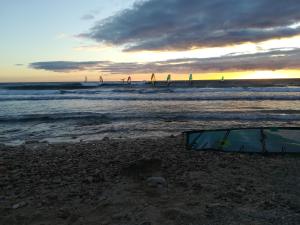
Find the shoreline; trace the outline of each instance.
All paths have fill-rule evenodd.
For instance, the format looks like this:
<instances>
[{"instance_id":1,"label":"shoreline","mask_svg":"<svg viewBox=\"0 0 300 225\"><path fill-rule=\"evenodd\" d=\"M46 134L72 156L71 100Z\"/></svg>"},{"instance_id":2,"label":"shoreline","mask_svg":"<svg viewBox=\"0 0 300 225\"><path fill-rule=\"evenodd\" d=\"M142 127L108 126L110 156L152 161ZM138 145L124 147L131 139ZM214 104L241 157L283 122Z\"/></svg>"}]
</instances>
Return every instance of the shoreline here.
<instances>
[{"instance_id":1,"label":"shoreline","mask_svg":"<svg viewBox=\"0 0 300 225\"><path fill-rule=\"evenodd\" d=\"M131 224L136 225L183 224L297 224L300 220L300 184L299 180L300 158L296 156L282 155L264 157L256 154L219 153L215 152L197 152L186 150L181 136L159 138L115 139L106 138L100 141L82 142L73 144L67 143L52 144L46 143L35 143L11 147L5 146L0 146L0 204L0 224L50 224Z\"/></svg>"}]
</instances>

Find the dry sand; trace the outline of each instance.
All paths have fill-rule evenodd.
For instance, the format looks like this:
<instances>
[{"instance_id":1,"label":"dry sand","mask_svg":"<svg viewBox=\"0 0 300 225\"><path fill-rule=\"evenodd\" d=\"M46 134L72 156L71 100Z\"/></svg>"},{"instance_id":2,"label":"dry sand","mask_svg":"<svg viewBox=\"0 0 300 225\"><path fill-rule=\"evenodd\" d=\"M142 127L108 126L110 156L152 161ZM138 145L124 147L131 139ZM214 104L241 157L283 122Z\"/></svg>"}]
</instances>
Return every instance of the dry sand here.
<instances>
[{"instance_id":1,"label":"dry sand","mask_svg":"<svg viewBox=\"0 0 300 225\"><path fill-rule=\"evenodd\" d=\"M180 225L247 224L251 225L260 224L300 224L300 157L296 155L265 156L254 154L239 154L208 152L196 152L185 150L182 137L168 137L159 139L104 140L96 142L72 144L61 144L33 143L15 147L0 147L0 224L9 225L19 224L42 225L78 224L87 225L103 225L107 224L126 225Z\"/></svg>"}]
</instances>

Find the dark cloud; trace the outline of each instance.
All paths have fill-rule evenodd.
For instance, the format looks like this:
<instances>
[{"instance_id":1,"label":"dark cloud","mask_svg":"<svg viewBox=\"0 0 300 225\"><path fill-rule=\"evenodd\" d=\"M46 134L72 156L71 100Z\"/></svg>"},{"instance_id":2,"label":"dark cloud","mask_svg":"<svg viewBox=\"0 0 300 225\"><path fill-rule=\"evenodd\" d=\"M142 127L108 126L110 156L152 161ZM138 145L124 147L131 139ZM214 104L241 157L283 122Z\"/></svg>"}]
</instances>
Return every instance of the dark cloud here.
<instances>
[{"instance_id":1,"label":"dark cloud","mask_svg":"<svg viewBox=\"0 0 300 225\"><path fill-rule=\"evenodd\" d=\"M82 62L65 62L61 61L53 62L42 62L32 63L30 67L37 69L60 72L67 72L79 70L92 70L116 74L145 73L187 73L194 72L192 73L210 72L233 71L260 70L269 70L292 69L300 69L300 49L293 49L291 50L276 50L268 52L254 54L234 55L229 55L221 57L209 58L189 58L154 62L148 63L117 63L106 61Z\"/></svg>"},{"instance_id":2,"label":"dark cloud","mask_svg":"<svg viewBox=\"0 0 300 225\"><path fill-rule=\"evenodd\" d=\"M83 20L91 20L95 19L95 16L92 14L87 14L83 16L80 18Z\"/></svg>"},{"instance_id":3,"label":"dark cloud","mask_svg":"<svg viewBox=\"0 0 300 225\"><path fill-rule=\"evenodd\" d=\"M23 64L15 64L15 66L23 66Z\"/></svg>"},{"instance_id":4,"label":"dark cloud","mask_svg":"<svg viewBox=\"0 0 300 225\"><path fill-rule=\"evenodd\" d=\"M97 23L86 33L80 35L97 41L117 45L126 45L125 50L131 51L146 50L179 50L188 49L196 47L206 47L221 46L246 42L256 42L275 38L288 37L300 34L300 28L292 28L289 26L300 21L300 0L187 0L149 0L147 1L140 1L135 4L133 8L125 10L111 17Z\"/></svg>"},{"instance_id":5,"label":"dark cloud","mask_svg":"<svg viewBox=\"0 0 300 225\"><path fill-rule=\"evenodd\" d=\"M68 72L86 70L93 70L97 69L98 65L100 65L103 63L107 63L103 61L88 61L82 62L62 61L49 61L47 62L35 62L30 64L29 67L34 69L38 69L50 71L59 72Z\"/></svg>"}]
</instances>

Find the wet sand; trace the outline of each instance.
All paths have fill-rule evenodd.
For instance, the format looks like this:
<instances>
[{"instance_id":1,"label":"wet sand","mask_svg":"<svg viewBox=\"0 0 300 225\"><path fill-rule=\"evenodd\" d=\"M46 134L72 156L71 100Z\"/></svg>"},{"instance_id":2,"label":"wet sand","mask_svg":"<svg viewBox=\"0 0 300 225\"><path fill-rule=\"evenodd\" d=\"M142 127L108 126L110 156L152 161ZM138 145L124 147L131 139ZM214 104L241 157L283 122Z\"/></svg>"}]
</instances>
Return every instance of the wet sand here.
<instances>
[{"instance_id":1,"label":"wet sand","mask_svg":"<svg viewBox=\"0 0 300 225\"><path fill-rule=\"evenodd\" d=\"M70 144L29 143L15 147L0 146L0 224L6 225L23 224L38 225L45 224L103 225L107 224L126 225L163 225L180 224L184 225L241 224L300 224L300 155L289 155L265 156L254 154L241 154L209 152L194 152L185 149L182 136L151 139L126 139L112 140L106 139L95 142Z\"/></svg>"}]
</instances>

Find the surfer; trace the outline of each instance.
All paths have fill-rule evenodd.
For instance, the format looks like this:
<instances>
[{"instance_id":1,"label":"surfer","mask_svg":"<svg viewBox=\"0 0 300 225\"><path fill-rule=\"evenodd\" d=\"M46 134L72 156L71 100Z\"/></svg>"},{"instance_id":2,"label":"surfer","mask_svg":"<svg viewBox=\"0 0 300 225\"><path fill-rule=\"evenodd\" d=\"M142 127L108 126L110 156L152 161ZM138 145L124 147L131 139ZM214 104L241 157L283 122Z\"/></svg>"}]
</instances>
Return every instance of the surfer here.
<instances>
[{"instance_id":1,"label":"surfer","mask_svg":"<svg viewBox=\"0 0 300 225\"><path fill-rule=\"evenodd\" d=\"M99 79L99 83L102 84L104 83L102 76L100 76Z\"/></svg>"}]
</instances>

